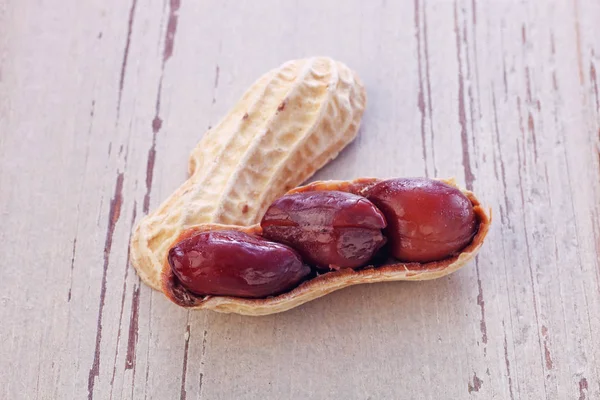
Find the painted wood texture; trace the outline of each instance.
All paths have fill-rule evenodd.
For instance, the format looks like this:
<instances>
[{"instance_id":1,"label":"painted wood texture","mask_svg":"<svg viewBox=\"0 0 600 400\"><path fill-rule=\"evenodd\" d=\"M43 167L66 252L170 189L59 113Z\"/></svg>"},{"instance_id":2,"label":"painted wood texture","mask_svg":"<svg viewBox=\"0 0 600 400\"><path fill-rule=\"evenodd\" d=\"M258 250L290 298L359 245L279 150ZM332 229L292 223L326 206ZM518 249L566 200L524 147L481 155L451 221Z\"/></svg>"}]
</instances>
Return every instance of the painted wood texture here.
<instances>
[{"instance_id":1,"label":"painted wood texture","mask_svg":"<svg viewBox=\"0 0 600 400\"><path fill-rule=\"evenodd\" d=\"M593 0L555 1L308 1L74 0L54 1L10 0L0 3L0 395L1 399L235 399L239 398L352 399L600 399L600 2ZM360 74L368 90L368 105L358 139L315 177L345 179L363 176L454 176L494 209L493 230L476 262L446 278L430 282L377 284L348 288L280 315L257 318L182 310L142 284L128 263L128 241L133 224L163 200L186 178L187 156L207 128L215 123L258 76L288 59L325 54L346 62Z\"/></svg>"}]
</instances>

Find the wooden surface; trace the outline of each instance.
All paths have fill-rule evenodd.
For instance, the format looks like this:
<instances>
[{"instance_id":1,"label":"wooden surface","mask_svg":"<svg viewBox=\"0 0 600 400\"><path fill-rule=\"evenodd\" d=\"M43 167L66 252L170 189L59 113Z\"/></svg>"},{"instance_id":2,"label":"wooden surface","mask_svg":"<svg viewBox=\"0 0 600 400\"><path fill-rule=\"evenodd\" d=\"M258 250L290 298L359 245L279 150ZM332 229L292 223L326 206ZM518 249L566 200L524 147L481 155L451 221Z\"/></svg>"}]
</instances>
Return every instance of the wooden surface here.
<instances>
[{"instance_id":1,"label":"wooden surface","mask_svg":"<svg viewBox=\"0 0 600 400\"><path fill-rule=\"evenodd\" d=\"M3 0L0 5L0 379L0 399L266 399L600 399L600 2L593 0L553 1L339 1L43 0ZM282 314L259 318L185 311L142 284L128 263L128 240L133 223L166 198L186 177L187 156L204 131L216 122L259 75L287 60L312 55L328 55L347 63L360 74L368 90L368 105L358 139L316 177L344 179L362 176L454 176L494 209L493 229L477 261L449 277L429 282L367 285L346 289Z\"/></svg>"}]
</instances>

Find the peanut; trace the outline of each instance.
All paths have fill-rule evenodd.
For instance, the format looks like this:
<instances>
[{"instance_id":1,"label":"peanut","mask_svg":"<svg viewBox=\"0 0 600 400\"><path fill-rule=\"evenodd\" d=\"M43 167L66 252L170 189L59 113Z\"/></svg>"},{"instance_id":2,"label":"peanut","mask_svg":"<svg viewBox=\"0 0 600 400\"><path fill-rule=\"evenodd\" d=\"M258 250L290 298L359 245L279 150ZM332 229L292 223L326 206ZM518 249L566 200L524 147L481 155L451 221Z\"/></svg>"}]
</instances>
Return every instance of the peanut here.
<instances>
[{"instance_id":1,"label":"peanut","mask_svg":"<svg viewBox=\"0 0 600 400\"><path fill-rule=\"evenodd\" d=\"M354 268L366 264L371 258L386 242L380 230L387 226L383 214L369 201L364 197L338 191L316 191L287 195L279 198L268 208L261 222L264 236L270 240L286 244L299 251L305 261L322 269Z\"/></svg>"},{"instance_id":2,"label":"peanut","mask_svg":"<svg viewBox=\"0 0 600 400\"><path fill-rule=\"evenodd\" d=\"M319 181L291 190L285 197L303 193L307 196L320 192L330 191L352 193L361 196L371 196L375 201L380 200L406 205L413 215L413 223L425 225L431 224L442 233L441 238L452 238L449 232L456 227L471 226L467 217L464 224L451 224L446 227L436 226L432 213L439 213L442 207L442 223L447 216L443 216L443 212L463 208L474 215L474 229L458 230L459 236L469 237L463 241L459 249L447 247L445 241L439 241L445 251L432 256L435 247L433 242L413 242L429 252L428 258L436 258L429 262L401 261L393 257L394 246L385 246L367 261L367 266L363 268L342 268L338 270L309 274L299 279L295 286L289 281L290 287L275 295L276 291L266 291L266 297L245 298L237 296L204 296L213 287L203 288L197 295L182 285L173 270L173 266L166 260L162 273L161 285L167 297L177 304L185 307L197 309L208 309L220 312L231 312L248 315L264 315L285 311L339 289L357 284L405 280L425 280L443 277L459 269L475 256L490 229L491 219L472 192L459 190L451 179L443 182L420 179L382 181L374 178L362 178L351 181ZM179 243L204 232L237 231L256 239L267 233L259 224L247 227L215 224L203 224L186 229L171 243L170 247L177 247ZM390 230L392 223L399 225L408 218L397 210L386 211L382 205L383 216L389 221L383 233L397 244L412 240L410 236L402 237L406 232ZM406 181L414 186L430 189L426 197L441 196L441 200L421 202L410 189L406 193L394 186ZM270 265L268 259L261 259L277 275L281 266ZM280 214L275 220L279 227L284 225L284 215ZM216 272L216 278L227 275L227 270ZM241 268L243 261L239 263L230 268ZM308 208L300 212L301 216L309 212ZM342 213L346 217L353 218L351 213ZM256 264L257 269L264 266ZM462 206L456 207L456 201Z\"/></svg>"},{"instance_id":3,"label":"peanut","mask_svg":"<svg viewBox=\"0 0 600 400\"><path fill-rule=\"evenodd\" d=\"M375 204L385 216L389 226L383 231L390 243L390 254L400 261L424 263L441 260L457 253L470 243L477 230L478 223L471 202L460 190L437 180L422 178L406 178L383 181L365 191L365 196Z\"/></svg>"},{"instance_id":4,"label":"peanut","mask_svg":"<svg viewBox=\"0 0 600 400\"><path fill-rule=\"evenodd\" d=\"M310 268L303 263L299 255L289 247L234 230L222 230L197 234L177 244L169 251L168 260L173 272L185 288L196 295L217 295L250 298L261 298L278 294L293 288L310 273Z\"/></svg>"}]
</instances>

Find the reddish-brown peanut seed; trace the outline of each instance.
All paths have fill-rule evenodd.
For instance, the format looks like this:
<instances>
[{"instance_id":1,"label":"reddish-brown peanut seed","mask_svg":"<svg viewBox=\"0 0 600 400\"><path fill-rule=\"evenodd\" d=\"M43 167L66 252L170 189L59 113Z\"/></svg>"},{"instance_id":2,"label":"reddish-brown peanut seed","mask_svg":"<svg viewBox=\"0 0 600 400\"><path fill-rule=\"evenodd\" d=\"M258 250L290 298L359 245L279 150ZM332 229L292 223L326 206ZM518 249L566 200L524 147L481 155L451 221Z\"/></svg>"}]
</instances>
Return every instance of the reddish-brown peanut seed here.
<instances>
[{"instance_id":1,"label":"reddish-brown peanut seed","mask_svg":"<svg viewBox=\"0 0 600 400\"><path fill-rule=\"evenodd\" d=\"M253 298L261 298L282 293L296 287L310 272L310 268L303 263L299 255L292 249L287 246L234 230L202 232L178 243L169 251L168 261L174 273L184 287L197 295L217 295Z\"/></svg>"},{"instance_id":2,"label":"reddish-brown peanut seed","mask_svg":"<svg viewBox=\"0 0 600 400\"><path fill-rule=\"evenodd\" d=\"M386 243L381 231L386 225L385 216L369 201L363 197L348 193L336 191L314 191L312 192L302 192L284 196L275 201L268 209L261 222L264 236L268 239L290 245L300 253L304 260L320 268L355 268L367 263L374 253Z\"/></svg>"},{"instance_id":3,"label":"reddish-brown peanut seed","mask_svg":"<svg viewBox=\"0 0 600 400\"><path fill-rule=\"evenodd\" d=\"M441 260L457 253L470 243L478 228L478 224L471 201L458 189L439 181L423 178L407 178L382 181L368 190L365 194L385 215L388 225L384 232L390 243L390 252L397 259L408 262L428 262Z\"/></svg>"}]
</instances>

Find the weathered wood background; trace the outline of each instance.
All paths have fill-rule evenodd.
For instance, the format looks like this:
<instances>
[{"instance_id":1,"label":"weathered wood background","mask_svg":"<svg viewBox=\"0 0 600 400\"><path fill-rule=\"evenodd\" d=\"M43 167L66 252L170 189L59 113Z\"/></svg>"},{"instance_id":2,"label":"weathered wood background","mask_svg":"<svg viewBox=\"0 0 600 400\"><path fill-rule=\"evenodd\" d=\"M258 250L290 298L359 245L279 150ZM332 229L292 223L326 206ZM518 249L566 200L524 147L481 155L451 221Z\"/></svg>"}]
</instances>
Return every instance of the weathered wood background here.
<instances>
[{"instance_id":1,"label":"weathered wood background","mask_svg":"<svg viewBox=\"0 0 600 400\"><path fill-rule=\"evenodd\" d=\"M593 0L553 1L345 1L39 0L3 0L0 11L0 399L240 399L400 399L600 399L600 2ZM133 223L167 197L186 177L187 156L204 131L216 122L258 76L288 59L325 54L345 62L359 72L368 89L369 103L358 139L316 177L345 179L361 176L455 176L495 210L492 232L477 261L448 278L428 282L379 284L348 288L283 314L259 318L184 311L142 284L128 263L128 240Z\"/></svg>"}]
</instances>

